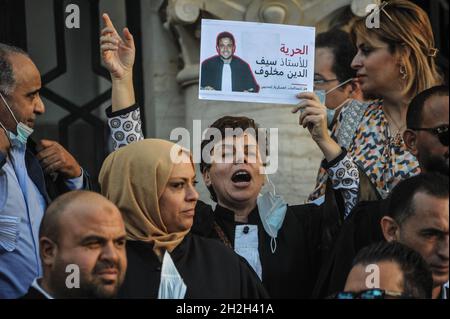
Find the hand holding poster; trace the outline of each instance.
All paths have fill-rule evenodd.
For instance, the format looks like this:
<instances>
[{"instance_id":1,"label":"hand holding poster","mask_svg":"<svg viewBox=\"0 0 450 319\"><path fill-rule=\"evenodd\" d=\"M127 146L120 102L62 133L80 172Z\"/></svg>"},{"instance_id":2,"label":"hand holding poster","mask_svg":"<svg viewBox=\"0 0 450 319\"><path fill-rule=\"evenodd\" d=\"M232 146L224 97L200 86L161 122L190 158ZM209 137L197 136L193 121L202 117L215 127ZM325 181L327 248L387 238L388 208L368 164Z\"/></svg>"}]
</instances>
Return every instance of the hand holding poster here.
<instances>
[{"instance_id":1,"label":"hand holding poster","mask_svg":"<svg viewBox=\"0 0 450 319\"><path fill-rule=\"evenodd\" d=\"M315 28L309 27L243 22L203 19L202 23L201 46L201 57L199 95L199 99L286 104L298 104L296 95L303 92L313 92L315 37Z\"/></svg>"}]
</instances>

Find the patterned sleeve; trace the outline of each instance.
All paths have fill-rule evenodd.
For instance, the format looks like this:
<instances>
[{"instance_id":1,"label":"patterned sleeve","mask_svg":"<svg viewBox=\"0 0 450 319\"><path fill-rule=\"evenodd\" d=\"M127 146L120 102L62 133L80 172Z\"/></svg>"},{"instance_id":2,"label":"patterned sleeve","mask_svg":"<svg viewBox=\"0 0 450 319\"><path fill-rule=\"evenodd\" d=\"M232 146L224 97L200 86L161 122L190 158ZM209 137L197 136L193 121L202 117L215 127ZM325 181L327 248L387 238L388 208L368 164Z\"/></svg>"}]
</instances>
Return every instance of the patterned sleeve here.
<instances>
[{"instance_id":1,"label":"patterned sleeve","mask_svg":"<svg viewBox=\"0 0 450 319\"><path fill-rule=\"evenodd\" d=\"M333 189L341 192L344 199L345 210L344 215L346 218L356 205L358 200L359 180L359 173L355 164L344 149L340 156L334 160L326 164L325 165L328 175L331 180Z\"/></svg>"},{"instance_id":2,"label":"patterned sleeve","mask_svg":"<svg viewBox=\"0 0 450 319\"><path fill-rule=\"evenodd\" d=\"M106 112L108 119L108 124L110 128L111 132L111 136L113 141L113 149L116 150L122 147L137 141L144 139L141 128L141 124L140 109L136 104L127 108L117 112L111 112L111 107L106 110Z\"/></svg>"}]
</instances>

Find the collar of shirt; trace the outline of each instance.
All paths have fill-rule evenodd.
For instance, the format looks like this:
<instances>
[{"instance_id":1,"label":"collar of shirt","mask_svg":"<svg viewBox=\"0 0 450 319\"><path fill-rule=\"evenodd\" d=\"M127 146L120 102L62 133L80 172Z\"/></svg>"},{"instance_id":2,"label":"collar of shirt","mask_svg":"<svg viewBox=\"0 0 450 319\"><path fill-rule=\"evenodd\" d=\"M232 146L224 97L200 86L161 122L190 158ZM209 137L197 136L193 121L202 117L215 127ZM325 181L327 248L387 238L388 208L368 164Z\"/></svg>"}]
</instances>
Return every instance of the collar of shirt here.
<instances>
[{"instance_id":1,"label":"collar of shirt","mask_svg":"<svg viewBox=\"0 0 450 319\"><path fill-rule=\"evenodd\" d=\"M258 225L237 225L235 232L234 249L236 253L247 260L250 265L257 274L261 281L262 279L262 267L260 259L259 249Z\"/></svg>"},{"instance_id":2,"label":"collar of shirt","mask_svg":"<svg viewBox=\"0 0 450 319\"><path fill-rule=\"evenodd\" d=\"M41 293L48 299L55 299L49 294L39 285L38 280L42 279L41 278L37 278L33 280L32 287L39 291Z\"/></svg>"},{"instance_id":3,"label":"collar of shirt","mask_svg":"<svg viewBox=\"0 0 450 319\"><path fill-rule=\"evenodd\" d=\"M447 290L448 292L449 286L449 282L447 282L447 283L443 285L441 295L441 299L446 299L444 300L448 299Z\"/></svg>"}]
</instances>

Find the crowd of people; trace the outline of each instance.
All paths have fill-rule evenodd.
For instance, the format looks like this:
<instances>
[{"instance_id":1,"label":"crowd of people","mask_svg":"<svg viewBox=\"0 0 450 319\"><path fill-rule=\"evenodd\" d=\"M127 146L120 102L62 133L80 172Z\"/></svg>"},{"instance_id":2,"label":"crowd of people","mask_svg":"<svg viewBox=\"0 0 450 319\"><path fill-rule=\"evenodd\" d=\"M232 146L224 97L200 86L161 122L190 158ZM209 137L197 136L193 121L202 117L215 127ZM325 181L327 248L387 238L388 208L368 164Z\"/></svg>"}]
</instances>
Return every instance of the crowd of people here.
<instances>
[{"instance_id":1,"label":"crowd of people","mask_svg":"<svg viewBox=\"0 0 450 319\"><path fill-rule=\"evenodd\" d=\"M259 149L258 123L247 117L224 116L210 125L201 144L200 176L196 176L195 164L190 150L163 139L147 139L142 135L140 114L133 87L134 38L126 27L120 35L107 14L102 16L105 26L100 35L101 54L112 81L112 105L106 110L114 150L104 161L99 176L101 194L93 192L89 175L59 143L49 140L33 141L31 137L36 117L46 112L39 94L41 86L39 71L25 51L0 43L0 298L57 299L63 298L256 299L278 298L389 299L447 299L449 262L449 160L448 143L449 95L435 62L437 51L429 18L421 8L406 0L388 1L380 12L380 28L367 29L364 18L354 20L350 33L335 29L317 35L314 82L314 89L326 91L324 102L313 92L298 94L299 103L292 111L323 153L315 188L304 205L289 205L276 192L276 187L264 172L264 156ZM215 206L200 200L196 187L197 179L202 179ZM229 128L241 133L233 136L225 134ZM214 132L220 132L221 138L216 141Z\"/></svg>"}]
</instances>

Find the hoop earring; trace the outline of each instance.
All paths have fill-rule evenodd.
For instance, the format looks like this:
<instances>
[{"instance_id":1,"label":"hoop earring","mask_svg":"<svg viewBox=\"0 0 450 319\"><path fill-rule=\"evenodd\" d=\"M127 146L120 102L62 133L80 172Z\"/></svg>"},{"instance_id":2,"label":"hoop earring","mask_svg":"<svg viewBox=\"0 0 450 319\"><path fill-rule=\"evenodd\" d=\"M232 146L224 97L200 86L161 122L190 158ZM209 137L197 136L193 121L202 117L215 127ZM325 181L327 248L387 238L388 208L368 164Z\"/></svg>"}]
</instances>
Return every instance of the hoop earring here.
<instances>
[{"instance_id":1,"label":"hoop earring","mask_svg":"<svg viewBox=\"0 0 450 319\"><path fill-rule=\"evenodd\" d=\"M400 68L400 74L402 75L401 79L404 80L406 80L408 76L407 70L405 66L403 65L401 65Z\"/></svg>"}]
</instances>

